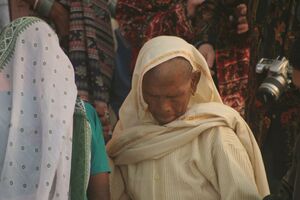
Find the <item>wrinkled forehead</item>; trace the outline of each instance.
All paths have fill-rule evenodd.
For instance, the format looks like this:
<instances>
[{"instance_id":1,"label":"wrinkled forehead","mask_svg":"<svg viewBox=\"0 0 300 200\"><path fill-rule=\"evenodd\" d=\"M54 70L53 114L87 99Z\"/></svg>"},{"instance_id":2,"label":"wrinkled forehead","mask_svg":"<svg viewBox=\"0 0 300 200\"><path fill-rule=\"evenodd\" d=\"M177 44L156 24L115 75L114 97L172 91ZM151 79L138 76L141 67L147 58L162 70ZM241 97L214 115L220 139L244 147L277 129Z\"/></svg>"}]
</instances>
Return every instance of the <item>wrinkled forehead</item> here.
<instances>
[{"instance_id":1,"label":"wrinkled forehead","mask_svg":"<svg viewBox=\"0 0 300 200\"><path fill-rule=\"evenodd\" d=\"M189 79L192 72L197 70L195 69L191 63L193 63L187 58L180 55L179 57L176 53L175 56L163 62L158 62L157 65L153 64L153 65L146 68L144 72L140 75L139 80L142 85L147 84L154 84L159 82L160 83L171 83L176 84L176 82L180 82L182 83ZM176 80L175 82L173 81Z\"/></svg>"},{"instance_id":2,"label":"wrinkled forehead","mask_svg":"<svg viewBox=\"0 0 300 200\"><path fill-rule=\"evenodd\" d=\"M169 80L175 79L188 78L189 76L192 72L192 66L188 60L182 57L175 57L157 65L145 72L145 74L143 80L147 79L149 81L153 81L161 79L171 79Z\"/></svg>"}]
</instances>

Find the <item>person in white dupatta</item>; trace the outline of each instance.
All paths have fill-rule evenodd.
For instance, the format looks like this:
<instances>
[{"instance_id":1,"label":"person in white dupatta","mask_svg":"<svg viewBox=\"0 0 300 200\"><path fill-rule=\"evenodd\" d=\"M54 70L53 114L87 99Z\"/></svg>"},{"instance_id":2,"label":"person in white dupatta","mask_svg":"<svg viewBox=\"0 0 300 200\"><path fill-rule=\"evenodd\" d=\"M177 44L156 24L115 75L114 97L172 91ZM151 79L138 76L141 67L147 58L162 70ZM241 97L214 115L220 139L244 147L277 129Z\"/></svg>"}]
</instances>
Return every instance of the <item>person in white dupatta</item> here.
<instances>
[{"instance_id":1,"label":"person in white dupatta","mask_svg":"<svg viewBox=\"0 0 300 200\"><path fill-rule=\"evenodd\" d=\"M113 136L107 147L113 168L111 176L111 196L113 200L125 199L144 200L185 200L189 199L210 200L258 200L269 194L269 190L264 167L260 151L250 129L240 115L231 108L223 104L211 77L206 61L196 48L179 38L171 36L160 36L150 40L144 45L139 54L134 71L131 90L120 110L120 118L114 131Z\"/></svg>"},{"instance_id":2,"label":"person in white dupatta","mask_svg":"<svg viewBox=\"0 0 300 200\"><path fill-rule=\"evenodd\" d=\"M60 47L57 35L43 20L33 17L18 18L3 29L0 35L0 200L29 200L68 199L71 163L73 116L77 91L74 79L74 71L71 63Z\"/></svg>"}]
</instances>

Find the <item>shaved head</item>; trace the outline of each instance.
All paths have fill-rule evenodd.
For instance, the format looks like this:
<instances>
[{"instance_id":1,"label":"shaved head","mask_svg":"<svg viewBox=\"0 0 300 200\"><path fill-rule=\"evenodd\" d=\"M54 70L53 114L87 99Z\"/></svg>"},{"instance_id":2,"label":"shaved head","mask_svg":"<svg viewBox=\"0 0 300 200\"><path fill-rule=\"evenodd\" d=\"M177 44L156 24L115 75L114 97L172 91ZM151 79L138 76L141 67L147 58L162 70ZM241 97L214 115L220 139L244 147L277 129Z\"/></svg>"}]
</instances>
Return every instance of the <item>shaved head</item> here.
<instances>
[{"instance_id":1,"label":"shaved head","mask_svg":"<svg viewBox=\"0 0 300 200\"><path fill-rule=\"evenodd\" d=\"M165 81L170 80L170 81L176 79L180 77L181 78L187 79L187 80L191 78L192 71L192 67L189 61L182 57L176 57L174 58L169 60L162 63L155 67L150 70L145 74L144 79L153 79L155 80L160 79L164 79Z\"/></svg>"},{"instance_id":2,"label":"shaved head","mask_svg":"<svg viewBox=\"0 0 300 200\"><path fill-rule=\"evenodd\" d=\"M181 57L176 57L160 64L147 72L146 73L143 78L142 87L143 96L145 101L148 105L149 110L158 123L162 125L170 122L176 119L185 113L191 96L196 90L200 77L200 72L193 72L191 64L185 59Z\"/></svg>"}]
</instances>

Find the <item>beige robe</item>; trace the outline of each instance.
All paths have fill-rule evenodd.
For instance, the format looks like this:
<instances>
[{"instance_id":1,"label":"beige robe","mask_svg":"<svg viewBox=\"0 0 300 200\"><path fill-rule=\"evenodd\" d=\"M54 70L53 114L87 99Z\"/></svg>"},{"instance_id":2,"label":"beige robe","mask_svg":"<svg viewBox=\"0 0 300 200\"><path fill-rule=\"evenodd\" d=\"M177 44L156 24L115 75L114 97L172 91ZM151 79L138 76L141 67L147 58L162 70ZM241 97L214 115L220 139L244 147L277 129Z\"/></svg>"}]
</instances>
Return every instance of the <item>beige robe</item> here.
<instances>
[{"instance_id":1,"label":"beige robe","mask_svg":"<svg viewBox=\"0 0 300 200\"><path fill-rule=\"evenodd\" d=\"M212 80L208 67L202 55L193 47L180 38L169 36L161 36L151 40L145 44L139 54L132 82L132 89L120 110L120 119L115 129L113 137L107 147L109 156L112 160L113 170L111 177L111 191L112 199L171 200L201 199L206 200L214 199L243 200L261 199L269 193L265 172L260 152L251 131L245 122L236 111L222 104L221 100ZM145 73L162 62L178 56L186 58L191 64L194 70L200 70L201 76L195 95L191 98L187 112L176 120L163 126L158 125L148 110L141 91L142 79Z\"/></svg>"}]
</instances>

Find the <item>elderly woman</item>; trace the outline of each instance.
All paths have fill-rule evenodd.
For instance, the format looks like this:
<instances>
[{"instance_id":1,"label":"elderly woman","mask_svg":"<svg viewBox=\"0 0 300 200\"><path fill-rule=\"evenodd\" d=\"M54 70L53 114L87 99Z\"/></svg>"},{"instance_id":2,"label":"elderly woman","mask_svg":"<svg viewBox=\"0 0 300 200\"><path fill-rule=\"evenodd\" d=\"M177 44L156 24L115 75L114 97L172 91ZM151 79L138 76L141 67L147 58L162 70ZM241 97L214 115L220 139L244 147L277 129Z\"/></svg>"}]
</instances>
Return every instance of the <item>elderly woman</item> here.
<instances>
[{"instance_id":1,"label":"elderly woman","mask_svg":"<svg viewBox=\"0 0 300 200\"><path fill-rule=\"evenodd\" d=\"M223 104L213 82L209 69L205 60L198 50L180 38L171 36L160 36L149 41L144 45L139 54L133 75L132 88L120 111L120 119L114 132L112 140L107 144L108 153L113 162L113 166L111 190L112 199L136 199L151 200L156 199L175 200L198 199L213 200L220 199L225 200L248 200L261 199L269 193L265 172L260 152L252 133L245 122L237 112Z\"/></svg>"}]
</instances>

